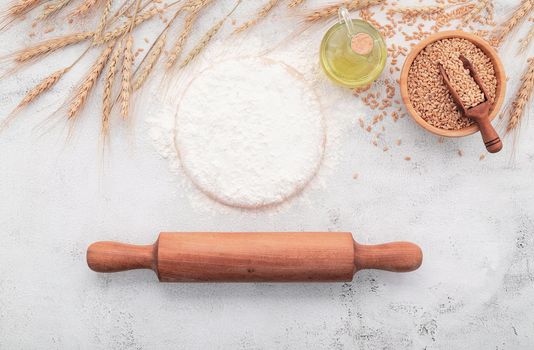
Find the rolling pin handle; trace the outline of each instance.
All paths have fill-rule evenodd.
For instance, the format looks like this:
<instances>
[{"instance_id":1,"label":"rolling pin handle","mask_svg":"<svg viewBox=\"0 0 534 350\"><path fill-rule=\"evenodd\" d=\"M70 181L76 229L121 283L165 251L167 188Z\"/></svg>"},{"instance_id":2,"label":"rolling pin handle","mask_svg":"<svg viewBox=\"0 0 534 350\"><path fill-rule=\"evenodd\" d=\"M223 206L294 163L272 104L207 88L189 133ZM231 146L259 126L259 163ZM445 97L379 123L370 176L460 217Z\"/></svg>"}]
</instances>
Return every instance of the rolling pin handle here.
<instances>
[{"instance_id":1,"label":"rolling pin handle","mask_svg":"<svg viewBox=\"0 0 534 350\"><path fill-rule=\"evenodd\" d=\"M100 272L116 272L137 269L155 269L155 245L134 245L115 242L103 241L91 244L87 251L87 264L93 271Z\"/></svg>"},{"instance_id":2,"label":"rolling pin handle","mask_svg":"<svg viewBox=\"0 0 534 350\"><path fill-rule=\"evenodd\" d=\"M422 262L423 255L420 247L415 244L408 242L394 242L377 245L362 245L354 242L354 262L356 271L367 269L377 269L395 272L406 272L413 271L419 268Z\"/></svg>"}]
</instances>

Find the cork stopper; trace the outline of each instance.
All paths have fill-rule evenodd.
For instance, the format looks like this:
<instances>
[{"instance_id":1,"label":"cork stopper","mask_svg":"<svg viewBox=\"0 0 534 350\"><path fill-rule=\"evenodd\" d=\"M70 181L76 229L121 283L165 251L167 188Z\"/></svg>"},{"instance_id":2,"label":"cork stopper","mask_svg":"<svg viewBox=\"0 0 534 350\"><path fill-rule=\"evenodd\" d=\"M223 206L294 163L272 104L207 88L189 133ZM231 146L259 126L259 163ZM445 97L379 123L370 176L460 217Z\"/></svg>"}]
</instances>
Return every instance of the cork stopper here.
<instances>
[{"instance_id":1,"label":"cork stopper","mask_svg":"<svg viewBox=\"0 0 534 350\"><path fill-rule=\"evenodd\" d=\"M374 44L374 40L369 34L365 33L357 33L351 37L351 49L356 53L362 55L368 55L373 50Z\"/></svg>"}]
</instances>

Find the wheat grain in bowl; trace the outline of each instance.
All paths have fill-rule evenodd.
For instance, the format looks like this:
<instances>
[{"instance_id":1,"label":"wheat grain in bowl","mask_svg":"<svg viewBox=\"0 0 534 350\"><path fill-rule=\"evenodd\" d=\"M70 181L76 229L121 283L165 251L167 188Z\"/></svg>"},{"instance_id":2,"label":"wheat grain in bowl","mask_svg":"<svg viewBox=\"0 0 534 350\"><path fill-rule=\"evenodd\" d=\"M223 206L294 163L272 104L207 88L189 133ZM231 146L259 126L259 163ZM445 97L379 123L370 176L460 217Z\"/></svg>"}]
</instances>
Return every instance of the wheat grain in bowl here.
<instances>
[{"instance_id":1,"label":"wheat grain in bowl","mask_svg":"<svg viewBox=\"0 0 534 350\"><path fill-rule=\"evenodd\" d=\"M409 98L416 112L429 124L440 129L451 130L458 130L471 126L474 122L460 113L443 81L439 68L439 64L443 65L455 90L459 92L461 101L469 108L477 105L484 101L483 93L470 75L468 70L464 68L458 56L463 55L473 64L484 86L488 92L491 101L495 100L497 89L497 79L492 61L482 50L469 40L462 38L455 37L443 39L433 42L420 51L413 61L408 73L408 92Z\"/></svg>"}]
</instances>

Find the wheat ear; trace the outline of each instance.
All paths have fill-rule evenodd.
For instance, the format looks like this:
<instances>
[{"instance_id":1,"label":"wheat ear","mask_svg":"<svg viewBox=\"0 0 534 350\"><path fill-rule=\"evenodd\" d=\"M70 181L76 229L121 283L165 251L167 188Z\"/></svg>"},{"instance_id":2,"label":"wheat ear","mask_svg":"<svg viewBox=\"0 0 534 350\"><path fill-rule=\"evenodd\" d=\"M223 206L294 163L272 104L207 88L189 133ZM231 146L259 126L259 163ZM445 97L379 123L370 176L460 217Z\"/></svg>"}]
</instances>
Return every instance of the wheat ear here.
<instances>
[{"instance_id":1,"label":"wheat ear","mask_svg":"<svg viewBox=\"0 0 534 350\"><path fill-rule=\"evenodd\" d=\"M111 43L105 48L92 67L80 86L78 88L75 95L70 104L67 111L68 119L73 120L78 114L85 104L86 101L89 94L95 85L103 70L105 66L114 47L114 43Z\"/></svg>"},{"instance_id":2,"label":"wheat ear","mask_svg":"<svg viewBox=\"0 0 534 350\"><path fill-rule=\"evenodd\" d=\"M38 97L42 94L47 91L59 81L60 79L70 68L64 68L59 70L58 70L47 77L43 80L37 85L28 92L18 105L16 109L18 110L24 108L32 102Z\"/></svg>"},{"instance_id":3,"label":"wheat ear","mask_svg":"<svg viewBox=\"0 0 534 350\"><path fill-rule=\"evenodd\" d=\"M279 0L270 0L259 10L254 18L244 23L233 31L236 33L242 32L253 26L268 15L273 8L279 3Z\"/></svg>"},{"instance_id":4,"label":"wheat ear","mask_svg":"<svg viewBox=\"0 0 534 350\"><path fill-rule=\"evenodd\" d=\"M441 12L445 9L445 5L436 5L432 6L410 7L396 7L387 11L390 14L398 14L409 17L416 17L425 14L433 14Z\"/></svg>"},{"instance_id":5,"label":"wheat ear","mask_svg":"<svg viewBox=\"0 0 534 350\"><path fill-rule=\"evenodd\" d=\"M120 97L121 101L121 115L123 119L127 119L128 117L130 99L131 87L131 82L133 63L134 59L133 52L133 36L131 33L127 38L124 53L122 67L122 76Z\"/></svg>"},{"instance_id":6,"label":"wheat ear","mask_svg":"<svg viewBox=\"0 0 534 350\"><path fill-rule=\"evenodd\" d=\"M57 0L57 1L45 5L42 13L36 18L39 20L43 20L58 12L70 3L71 0Z\"/></svg>"},{"instance_id":7,"label":"wheat ear","mask_svg":"<svg viewBox=\"0 0 534 350\"><path fill-rule=\"evenodd\" d=\"M203 50L224 24L225 20L221 20L215 25L207 32L206 32L198 43L191 51L180 65L179 68L183 68L186 66L197 57L199 53Z\"/></svg>"},{"instance_id":8,"label":"wheat ear","mask_svg":"<svg viewBox=\"0 0 534 350\"><path fill-rule=\"evenodd\" d=\"M395 7L386 11L388 16L399 14L404 22L408 24L414 24L416 20L420 17L424 20L433 17L442 15L447 6L448 5L442 4L430 6L410 7Z\"/></svg>"},{"instance_id":9,"label":"wheat ear","mask_svg":"<svg viewBox=\"0 0 534 350\"><path fill-rule=\"evenodd\" d=\"M20 111L30 104L41 95L51 89L71 67L67 67L56 71L44 79L38 84L28 91L28 92L13 111L9 115L0 125L0 131L6 128L16 115Z\"/></svg>"},{"instance_id":10,"label":"wheat ear","mask_svg":"<svg viewBox=\"0 0 534 350\"><path fill-rule=\"evenodd\" d=\"M81 42L93 36L94 32L82 32L80 33L76 33L48 40L40 43L34 46L24 49L14 54L14 60L19 63L25 62L37 57L54 51L65 47L71 45Z\"/></svg>"},{"instance_id":11,"label":"wheat ear","mask_svg":"<svg viewBox=\"0 0 534 350\"><path fill-rule=\"evenodd\" d=\"M96 30L95 31L95 35L93 40L95 44L96 43L100 41L103 33L105 29L108 17L112 6L113 0L107 0L107 1L99 21L99 23Z\"/></svg>"},{"instance_id":12,"label":"wheat ear","mask_svg":"<svg viewBox=\"0 0 534 350\"><path fill-rule=\"evenodd\" d=\"M161 55L167 43L167 33L169 29L174 22L178 17L184 10L184 6L181 6L174 14L172 18L168 22L166 26L149 49L147 53L143 58L134 73L135 77L134 86L134 90L138 90L145 82L153 70Z\"/></svg>"},{"instance_id":13,"label":"wheat ear","mask_svg":"<svg viewBox=\"0 0 534 350\"><path fill-rule=\"evenodd\" d=\"M189 11L189 14L185 17L184 28L172 48L167 59L166 68L169 69L173 67L177 60L180 56L186 43L188 37L191 33L193 26L199 15L202 9L213 2L213 0L189 0L180 10L179 8L178 13L185 10Z\"/></svg>"},{"instance_id":14,"label":"wheat ear","mask_svg":"<svg viewBox=\"0 0 534 350\"><path fill-rule=\"evenodd\" d=\"M84 0L78 7L69 14L69 17L82 16L83 16L89 12L100 0Z\"/></svg>"},{"instance_id":15,"label":"wheat ear","mask_svg":"<svg viewBox=\"0 0 534 350\"><path fill-rule=\"evenodd\" d=\"M524 0L508 19L495 31L494 37L491 41L497 46L499 46L507 35L522 22L530 12L534 6L534 0Z\"/></svg>"},{"instance_id":16,"label":"wheat ear","mask_svg":"<svg viewBox=\"0 0 534 350\"><path fill-rule=\"evenodd\" d=\"M187 3L182 6L181 10L188 11L191 13L198 12L203 8L213 2L215 0L189 0Z\"/></svg>"},{"instance_id":17,"label":"wheat ear","mask_svg":"<svg viewBox=\"0 0 534 350\"><path fill-rule=\"evenodd\" d=\"M306 16L306 21L313 22L332 17L332 16L336 15L340 7L346 7L350 11L362 9L382 3L385 0L348 0L339 3L323 7L315 10L310 13Z\"/></svg>"},{"instance_id":18,"label":"wheat ear","mask_svg":"<svg viewBox=\"0 0 534 350\"><path fill-rule=\"evenodd\" d=\"M106 137L109 133L109 121L111 113L112 107L112 100L113 86L115 79L116 74L118 70L118 64L122 48L120 42L115 49L111 57L108 69L104 81L103 97L102 118L102 122L101 131L103 136Z\"/></svg>"},{"instance_id":19,"label":"wheat ear","mask_svg":"<svg viewBox=\"0 0 534 350\"><path fill-rule=\"evenodd\" d=\"M181 64L179 68L183 68L196 58L208 44L212 39L218 32L220 30L227 19L237 8L240 4L242 0L238 0L236 4L230 12L223 18L208 30L202 37L198 43L190 52Z\"/></svg>"},{"instance_id":20,"label":"wheat ear","mask_svg":"<svg viewBox=\"0 0 534 350\"><path fill-rule=\"evenodd\" d=\"M527 69L521 78L521 83L519 88L510 106L509 120L506 129L506 133L510 132L517 128L520 124L525 113L525 108L532 96L534 89L534 56L528 59Z\"/></svg>"},{"instance_id":21,"label":"wheat ear","mask_svg":"<svg viewBox=\"0 0 534 350\"><path fill-rule=\"evenodd\" d=\"M529 46L531 42L534 37L534 24L532 24L526 36L522 39L521 39L519 51L521 52L525 52Z\"/></svg>"},{"instance_id":22,"label":"wheat ear","mask_svg":"<svg viewBox=\"0 0 534 350\"><path fill-rule=\"evenodd\" d=\"M97 42L99 44L111 41L112 40L117 39L123 35L128 32L131 26L131 21L127 21L113 30L108 32L104 33L101 37ZM160 12L160 10L156 8L151 9L143 12L136 16L134 23L134 27L139 25L148 20Z\"/></svg>"},{"instance_id":23,"label":"wheat ear","mask_svg":"<svg viewBox=\"0 0 534 350\"><path fill-rule=\"evenodd\" d=\"M40 4L40 0L20 0L11 3L10 7L5 10L0 11L0 31L4 30L7 27L18 19L22 18L26 13L30 11L34 8Z\"/></svg>"},{"instance_id":24,"label":"wheat ear","mask_svg":"<svg viewBox=\"0 0 534 350\"><path fill-rule=\"evenodd\" d=\"M23 17L23 15L30 11L40 4L41 0L18 0L17 2L13 2L7 10L0 12L0 30L4 30L8 26L18 19Z\"/></svg>"},{"instance_id":25,"label":"wheat ear","mask_svg":"<svg viewBox=\"0 0 534 350\"><path fill-rule=\"evenodd\" d=\"M305 0L291 0L288 5L289 8L293 8L301 5Z\"/></svg>"},{"instance_id":26,"label":"wheat ear","mask_svg":"<svg viewBox=\"0 0 534 350\"><path fill-rule=\"evenodd\" d=\"M198 17L198 12L192 12L186 17L185 21L184 28L181 33L171 50L167 59L166 67L169 69L175 64L181 53L188 37L192 30L194 23Z\"/></svg>"},{"instance_id":27,"label":"wheat ear","mask_svg":"<svg viewBox=\"0 0 534 350\"><path fill-rule=\"evenodd\" d=\"M20 0L17 2L12 4L7 11L8 15L9 15L13 17L17 17L22 15L36 7L40 4L41 0Z\"/></svg>"},{"instance_id":28,"label":"wheat ear","mask_svg":"<svg viewBox=\"0 0 534 350\"><path fill-rule=\"evenodd\" d=\"M158 60L162 53L166 43L167 34L164 32L156 42L153 47L150 51L147 58L140 67L141 71L137 75L134 80L133 86L133 90L138 90L144 83L154 68Z\"/></svg>"}]
</instances>

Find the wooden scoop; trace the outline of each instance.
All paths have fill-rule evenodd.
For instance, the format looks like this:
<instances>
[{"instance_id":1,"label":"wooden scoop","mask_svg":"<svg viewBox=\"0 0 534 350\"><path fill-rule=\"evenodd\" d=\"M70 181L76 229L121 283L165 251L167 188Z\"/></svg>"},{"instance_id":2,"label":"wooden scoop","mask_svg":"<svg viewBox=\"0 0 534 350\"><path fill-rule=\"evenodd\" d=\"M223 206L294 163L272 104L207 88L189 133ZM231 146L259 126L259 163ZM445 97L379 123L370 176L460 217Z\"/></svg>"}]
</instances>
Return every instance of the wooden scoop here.
<instances>
[{"instance_id":1,"label":"wooden scoop","mask_svg":"<svg viewBox=\"0 0 534 350\"><path fill-rule=\"evenodd\" d=\"M483 93L485 101L473 107L466 109L461 100L456 90L452 86L447 73L441 64L439 64L439 69L445 84L449 91L455 103L463 115L473 120L477 123L487 150L491 153L499 152L503 146L502 142L496 131L493 127L488 117L490 112L491 104L486 88L480 79L472 63L464 56L460 55L459 57L465 68L469 70L470 74Z\"/></svg>"},{"instance_id":2,"label":"wooden scoop","mask_svg":"<svg viewBox=\"0 0 534 350\"><path fill-rule=\"evenodd\" d=\"M352 233L273 233L232 233L161 233L157 241L152 245L138 246L114 242L98 242L91 245L87 252L87 263L92 270L99 272L115 272L136 269L153 269L161 282L292 282L351 281L356 272L363 269L378 269L396 272L406 272L415 270L422 264L422 250L415 244L407 242L397 242L378 245L361 245L353 241Z\"/></svg>"}]
</instances>

